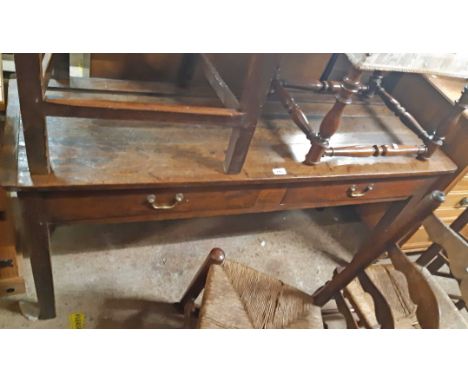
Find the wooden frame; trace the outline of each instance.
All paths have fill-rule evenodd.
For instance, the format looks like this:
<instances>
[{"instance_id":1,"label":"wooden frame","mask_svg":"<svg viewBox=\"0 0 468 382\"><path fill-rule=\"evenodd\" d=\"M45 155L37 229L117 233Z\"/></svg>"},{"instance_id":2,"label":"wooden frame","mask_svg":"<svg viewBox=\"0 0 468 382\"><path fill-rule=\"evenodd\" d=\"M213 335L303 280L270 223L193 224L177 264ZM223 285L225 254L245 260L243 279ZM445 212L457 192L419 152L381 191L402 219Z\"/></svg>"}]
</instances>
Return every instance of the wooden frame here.
<instances>
[{"instance_id":1,"label":"wooden frame","mask_svg":"<svg viewBox=\"0 0 468 382\"><path fill-rule=\"evenodd\" d=\"M422 266L426 266L429 271L436 275L453 278L458 281L461 291L461 296L456 296L457 301L456 306L460 309L464 308L468 299L468 276L467 272L468 266L468 241L459 233L468 223L468 208L449 226L445 225L442 221L433 214L422 223L434 243L418 258L417 263ZM449 265L450 273L443 273L439 271L445 264Z\"/></svg>"},{"instance_id":2,"label":"wooden frame","mask_svg":"<svg viewBox=\"0 0 468 382\"><path fill-rule=\"evenodd\" d=\"M13 225L13 208L5 190L0 188L0 297L9 296L17 294L21 294L25 292L25 285L23 277L21 275L21 257L17 254L16 244L15 229Z\"/></svg>"},{"instance_id":3,"label":"wooden frame","mask_svg":"<svg viewBox=\"0 0 468 382\"><path fill-rule=\"evenodd\" d=\"M46 116L146 120L162 122L197 123L228 126L233 128L226 154L224 168L226 173L237 173L241 170L264 102L267 95L276 65L276 55L268 54L254 54L251 58L241 98L237 99L226 84L207 55L185 55L179 71L178 84L183 87L188 86L196 64L199 60L208 81L224 107L213 107L186 105L172 105L144 102L131 102L99 99L82 96L82 92L89 89L69 89L66 97L56 98L49 96L47 92L51 78L62 81L62 85L70 82L69 73L69 54L36 54L15 54L15 61L21 110L29 168L32 175L48 174L52 172L49 162L46 121Z\"/></svg>"},{"instance_id":4,"label":"wooden frame","mask_svg":"<svg viewBox=\"0 0 468 382\"><path fill-rule=\"evenodd\" d=\"M3 66L2 55L0 52L0 111L4 111L5 109L6 104L5 103L5 92L3 74Z\"/></svg>"},{"instance_id":5,"label":"wooden frame","mask_svg":"<svg viewBox=\"0 0 468 382\"><path fill-rule=\"evenodd\" d=\"M328 283L314 293L314 304L322 306L331 299L360 273L383 253L401 240L408 232L420 225L422 221L444 201L444 194L439 191L434 191L421 199L420 195L416 195L408 201L402 204L394 204L382 218L369 237L361 246L354 256L352 261Z\"/></svg>"},{"instance_id":6,"label":"wooden frame","mask_svg":"<svg viewBox=\"0 0 468 382\"><path fill-rule=\"evenodd\" d=\"M416 227L444 201L444 194L439 191L433 191L418 201L412 200L401 203L387 213L365 243L361 246L350 263L335 272L333 278L311 296L313 304L321 307L333 298L336 302L339 310L345 317L348 328L357 328L358 326L347 306L342 292L357 276L365 291L373 298L377 319L381 328L395 328L395 323L389 303L377 287L365 273L365 269L384 252L388 250L392 262L395 269L403 273L408 283L408 287L411 298L417 305L416 315L422 328L439 328L440 320L439 315L440 309L436 298L430 286L418 269L406 257L397 244L409 229ZM214 264L222 264L225 260L225 254L221 248L214 248L207 257L180 301L176 306L184 314L186 327L193 327L193 318L198 310L195 304L196 299L205 286L209 269ZM405 208L411 205L415 206L409 210Z\"/></svg>"},{"instance_id":7,"label":"wooden frame","mask_svg":"<svg viewBox=\"0 0 468 382\"><path fill-rule=\"evenodd\" d=\"M195 304L195 301L205 286L209 270L212 265L222 265L225 259L225 254L223 250L219 248L213 248L196 274L180 301L176 306L180 312L184 312L184 324L185 328L189 328L193 327L193 317L197 315L198 310Z\"/></svg>"},{"instance_id":8,"label":"wooden frame","mask_svg":"<svg viewBox=\"0 0 468 382\"><path fill-rule=\"evenodd\" d=\"M381 71L374 71L366 85L361 84L362 70L352 67L347 76L340 82L327 80L336 57L332 57L324 75L321 79L305 85L289 83L280 79L278 70L273 83L273 88L281 102L288 111L293 121L304 133L311 143L311 147L306 156L304 163L310 165L318 164L323 156L342 156L357 157L415 155L419 159L424 160L430 158L436 149L442 146L447 132L457 124L462 114L468 107L468 84L464 89L456 105L433 133L429 133L382 85L383 75ZM422 145L404 145L399 144L383 145L378 144L366 146L359 145L338 147L331 147L329 141L339 128L344 108L351 103L354 96L359 96L365 99L372 97L377 94L384 103L402 122L406 126L421 139ZM290 94L288 89L336 94L336 102L323 119L318 132L312 130L306 116Z\"/></svg>"}]
</instances>

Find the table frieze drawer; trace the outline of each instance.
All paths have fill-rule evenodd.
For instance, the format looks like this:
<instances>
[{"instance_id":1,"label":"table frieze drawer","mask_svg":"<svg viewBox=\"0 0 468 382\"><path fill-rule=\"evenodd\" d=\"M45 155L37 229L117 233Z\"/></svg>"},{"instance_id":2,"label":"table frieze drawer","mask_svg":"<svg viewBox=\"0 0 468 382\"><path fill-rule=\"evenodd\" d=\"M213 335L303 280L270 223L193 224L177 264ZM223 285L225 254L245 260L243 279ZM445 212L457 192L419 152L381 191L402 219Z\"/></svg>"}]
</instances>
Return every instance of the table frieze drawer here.
<instances>
[{"instance_id":1,"label":"table frieze drawer","mask_svg":"<svg viewBox=\"0 0 468 382\"><path fill-rule=\"evenodd\" d=\"M255 204L260 191L253 189L203 190L199 191L182 189L164 190L150 189L142 191L104 191L63 193L49 193L45 195L47 209L52 221L58 222L105 219L132 217L138 217L160 219L211 215L210 211L223 210L250 209Z\"/></svg>"},{"instance_id":2,"label":"table frieze drawer","mask_svg":"<svg viewBox=\"0 0 468 382\"><path fill-rule=\"evenodd\" d=\"M427 187L429 183L435 180L432 178L410 178L399 180L358 180L349 182L321 184L295 185L289 186L285 194L281 203L284 206L291 206L314 207L336 205L345 205L403 199L408 197L422 187Z\"/></svg>"}]
</instances>

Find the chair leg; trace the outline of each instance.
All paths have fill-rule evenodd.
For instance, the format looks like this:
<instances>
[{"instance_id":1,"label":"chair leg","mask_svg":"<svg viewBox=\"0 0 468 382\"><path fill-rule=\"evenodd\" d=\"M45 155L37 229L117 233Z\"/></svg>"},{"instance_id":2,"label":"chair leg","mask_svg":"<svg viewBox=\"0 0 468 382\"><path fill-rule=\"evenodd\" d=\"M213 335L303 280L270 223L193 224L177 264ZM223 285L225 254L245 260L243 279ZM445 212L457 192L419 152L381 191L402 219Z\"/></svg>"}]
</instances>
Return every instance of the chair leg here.
<instances>
[{"instance_id":1,"label":"chair leg","mask_svg":"<svg viewBox=\"0 0 468 382\"><path fill-rule=\"evenodd\" d=\"M320 162L321 158L329 146L329 140L337 131L340 125L342 116L345 106L351 104L353 94L357 94L360 88L360 78L363 72L353 67L350 72L343 80L343 84L342 88L337 96L336 101L332 108L325 116L322 121L319 130L318 138L313 142L304 162L305 164L312 165Z\"/></svg>"},{"instance_id":2,"label":"chair leg","mask_svg":"<svg viewBox=\"0 0 468 382\"><path fill-rule=\"evenodd\" d=\"M194 53L186 53L182 55L182 59L181 64L178 71L177 78L177 86L184 88L188 87L193 77L196 67L198 59L198 54Z\"/></svg>"},{"instance_id":3,"label":"chair leg","mask_svg":"<svg viewBox=\"0 0 468 382\"><path fill-rule=\"evenodd\" d=\"M176 304L180 311L186 313L188 309L193 311L193 307L189 309L185 306L192 304L204 288L209 270L212 265L220 265L224 262L225 258L225 254L223 250L219 248L212 249L190 284L180 302Z\"/></svg>"},{"instance_id":4,"label":"chair leg","mask_svg":"<svg viewBox=\"0 0 468 382\"><path fill-rule=\"evenodd\" d=\"M33 276L38 300L39 310L39 319L50 319L56 317L54 289L50 252L50 248L48 226L44 210L44 204L41 196L35 193L29 193L20 197L22 218L22 248L25 255L30 257Z\"/></svg>"},{"instance_id":5,"label":"chair leg","mask_svg":"<svg viewBox=\"0 0 468 382\"><path fill-rule=\"evenodd\" d=\"M54 78L58 80L69 80L70 76L70 54L68 53L55 53L54 55L54 59L53 78Z\"/></svg>"},{"instance_id":6,"label":"chair leg","mask_svg":"<svg viewBox=\"0 0 468 382\"><path fill-rule=\"evenodd\" d=\"M194 299L191 299L185 304L184 309L184 327L185 329L189 329L193 328L193 317L195 310L196 312L196 307Z\"/></svg>"},{"instance_id":7,"label":"chair leg","mask_svg":"<svg viewBox=\"0 0 468 382\"><path fill-rule=\"evenodd\" d=\"M252 138L264 103L268 94L273 77L278 64L278 55L274 54L254 54L251 59L248 70L240 102L240 110L246 113L246 117L240 126L233 128L230 139L225 158L224 167L225 172L229 174L239 173L243 167Z\"/></svg>"},{"instance_id":8,"label":"chair leg","mask_svg":"<svg viewBox=\"0 0 468 382\"><path fill-rule=\"evenodd\" d=\"M351 262L339 273L326 284L314 293L313 297L315 305L322 306L332 298L368 266L392 244L398 242L406 233L419 226L425 218L445 200L445 195L439 191L433 191L419 202L414 208L410 208L410 203L407 204L405 210L410 210L405 213L399 213L394 220L395 212L391 208L383 217L368 239L361 247L355 255Z\"/></svg>"},{"instance_id":9,"label":"chair leg","mask_svg":"<svg viewBox=\"0 0 468 382\"><path fill-rule=\"evenodd\" d=\"M358 324L354 318L340 290L334 297L337 307L339 312L344 316L346 323L348 329L357 329L359 328Z\"/></svg>"},{"instance_id":10,"label":"chair leg","mask_svg":"<svg viewBox=\"0 0 468 382\"><path fill-rule=\"evenodd\" d=\"M42 175L51 173L51 169L49 161L46 119L42 107L43 94L42 83L42 59L40 54L34 53L29 53L25 54L14 54L19 97L25 144L29 170L32 175Z\"/></svg>"}]
</instances>

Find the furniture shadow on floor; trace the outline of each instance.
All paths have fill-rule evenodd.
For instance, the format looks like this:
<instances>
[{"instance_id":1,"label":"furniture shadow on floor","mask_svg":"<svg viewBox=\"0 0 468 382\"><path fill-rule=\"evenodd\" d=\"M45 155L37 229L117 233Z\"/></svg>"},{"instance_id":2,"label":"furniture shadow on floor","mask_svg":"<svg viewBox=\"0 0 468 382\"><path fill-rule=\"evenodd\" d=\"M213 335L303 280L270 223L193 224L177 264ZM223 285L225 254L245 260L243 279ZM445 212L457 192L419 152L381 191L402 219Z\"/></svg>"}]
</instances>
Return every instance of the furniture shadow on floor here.
<instances>
[{"instance_id":1,"label":"furniture shadow on floor","mask_svg":"<svg viewBox=\"0 0 468 382\"><path fill-rule=\"evenodd\" d=\"M136 223L127 223L107 225L101 224L87 224L57 227L51 238L53 255L57 255L106 250L117 248L151 246L239 236L250 234L292 231L312 247L331 254L330 243L339 242L344 248L337 251L340 258L346 252L353 252L363 237L367 232L365 227L358 222L351 208L332 208L334 209L280 212L224 217L202 218L187 220L182 220ZM318 235L311 235L310 231L311 224ZM348 240L342 240L344 233Z\"/></svg>"},{"instance_id":2,"label":"furniture shadow on floor","mask_svg":"<svg viewBox=\"0 0 468 382\"><path fill-rule=\"evenodd\" d=\"M159 302L128 298L110 298L105 300L102 311L97 319L96 328L101 329L179 329L184 328L184 317L171 303Z\"/></svg>"}]
</instances>

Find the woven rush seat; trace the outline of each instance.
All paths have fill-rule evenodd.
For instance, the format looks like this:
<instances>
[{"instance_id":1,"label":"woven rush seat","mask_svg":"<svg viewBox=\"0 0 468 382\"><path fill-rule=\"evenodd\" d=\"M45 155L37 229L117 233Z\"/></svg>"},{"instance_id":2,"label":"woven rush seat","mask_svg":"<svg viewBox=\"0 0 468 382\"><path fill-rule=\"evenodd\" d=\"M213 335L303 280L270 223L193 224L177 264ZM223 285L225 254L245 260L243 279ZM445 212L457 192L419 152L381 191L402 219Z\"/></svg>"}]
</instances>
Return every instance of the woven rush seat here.
<instances>
[{"instance_id":1,"label":"woven rush seat","mask_svg":"<svg viewBox=\"0 0 468 382\"><path fill-rule=\"evenodd\" d=\"M320 307L311 304L311 297L295 288L283 283L279 280L241 264L231 261L225 261L222 265L211 265L207 278L198 324L200 328L278 329L283 328L323 328L323 324Z\"/></svg>"},{"instance_id":2,"label":"woven rush seat","mask_svg":"<svg viewBox=\"0 0 468 382\"><path fill-rule=\"evenodd\" d=\"M395 328L406 329L415 329L420 327L416 314L417 305L412 300L409 293L408 284L404 275L394 268L393 264L376 264L367 268L365 272L370 279L382 294L389 305L392 312L395 323ZM425 278L433 291L438 303L440 307L440 328L468 328L468 324L461 313L457 310L454 304L446 293L426 268L417 267ZM370 295L365 292L358 279L356 277L345 289L345 295L349 300L366 327L374 328L379 326L375 313L374 304Z\"/></svg>"}]
</instances>

